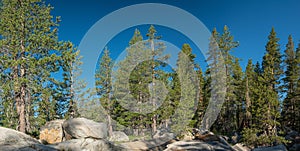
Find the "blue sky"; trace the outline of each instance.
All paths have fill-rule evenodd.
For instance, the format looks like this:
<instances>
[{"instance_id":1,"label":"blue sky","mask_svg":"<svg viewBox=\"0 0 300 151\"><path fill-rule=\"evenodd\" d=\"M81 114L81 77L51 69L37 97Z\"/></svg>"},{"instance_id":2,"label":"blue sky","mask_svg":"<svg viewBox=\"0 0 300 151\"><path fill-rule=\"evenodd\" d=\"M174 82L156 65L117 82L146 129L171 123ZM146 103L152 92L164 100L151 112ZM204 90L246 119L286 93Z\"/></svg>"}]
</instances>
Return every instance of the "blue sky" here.
<instances>
[{"instance_id":1,"label":"blue sky","mask_svg":"<svg viewBox=\"0 0 300 151\"><path fill-rule=\"evenodd\" d=\"M176 6L190 13L195 16L205 24L210 31L215 27L220 32L226 24L230 29L232 34L241 45L233 51L233 55L242 59L241 64L244 69L249 58L253 59L253 62L260 61L265 51L265 46L267 41L267 37L273 26L280 40L281 51L283 52L287 41L288 35L292 34L296 47L300 39L300 1L296 0L278 0L274 1L262 0L240 1L242 0L190 0L188 1L182 0L109 0L105 1L101 0L84 0L60 1L48 0L47 3L50 3L54 8L52 14L55 16L61 16L62 20L59 31L59 38L62 40L69 40L78 46L86 32L99 20L106 15L125 6L142 3L161 3ZM124 50L135 28L131 28L122 32L113 39L108 45L112 52L112 56L117 56L119 52ZM171 29L162 27L158 27L159 35L163 35L163 40L167 40L179 46L186 42L191 42L183 35ZM144 36L148 27L140 27ZM195 46L192 46L194 50L198 50ZM201 63L201 57L199 60Z\"/></svg>"}]
</instances>

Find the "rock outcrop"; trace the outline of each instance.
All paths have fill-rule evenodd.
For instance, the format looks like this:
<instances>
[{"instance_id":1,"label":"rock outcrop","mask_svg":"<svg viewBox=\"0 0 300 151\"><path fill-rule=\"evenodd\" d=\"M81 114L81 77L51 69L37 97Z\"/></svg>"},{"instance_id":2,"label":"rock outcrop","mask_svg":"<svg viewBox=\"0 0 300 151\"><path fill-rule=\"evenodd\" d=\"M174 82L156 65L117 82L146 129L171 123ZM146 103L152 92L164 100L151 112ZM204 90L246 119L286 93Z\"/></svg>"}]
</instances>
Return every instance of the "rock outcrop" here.
<instances>
[{"instance_id":1,"label":"rock outcrop","mask_svg":"<svg viewBox=\"0 0 300 151\"><path fill-rule=\"evenodd\" d=\"M58 143L63 141L63 137L64 137L62 125L65 120L53 120L48 122L41 128L39 138L43 144L51 144Z\"/></svg>"},{"instance_id":2,"label":"rock outcrop","mask_svg":"<svg viewBox=\"0 0 300 151\"><path fill-rule=\"evenodd\" d=\"M81 138L77 139L74 139L62 142L52 147L54 147L58 150L67 151L84 151L82 150L89 151L115 151L120 150L107 140L90 138Z\"/></svg>"},{"instance_id":3,"label":"rock outcrop","mask_svg":"<svg viewBox=\"0 0 300 151\"><path fill-rule=\"evenodd\" d=\"M106 139L107 137L107 131L108 133L107 127L105 123L101 123L95 122L91 120L83 118L73 118L75 119L70 119L65 121L63 124L63 128L66 140L84 138L89 138L102 139Z\"/></svg>"},{"instance_id":4,"label":"rock outcrop","mask_svg":"<svg viewBox=\"0 0 300 151\"><path fill-rule=\"evenodd\" d=\"M107 128L105 123L99 123L83 118L74 118L66 121L58 120L49 122L42 128L40 137L42 141L49 143L48 145L43 145L37 140L23 133L10 129L0 127L0 150L9 151L55 151L62 150L83 151L81 150L90 151L143 151L147 150L156 151L175 151L182 150L186 151L191 150L206 150L208 151L213 150L228 151L232 150L243 151L248 151L245 147L238 144L232 148L225 139L208 131L202 132L198 130L192 132L193 140L176 140L175 135L167 131L159 131L153 136L154 138L150 140L136 141L129 142L129 138L125 133L118 131L113 132L113 136L107 139ZM278 150L287 150L283 145L269 148L260 148L256 151L260 151L259 149Z\"/></svg>"},{"instance_id":5,"label":"rock outcrop","mask_svg":"<svg viewBox=\"0 0 300 151\"><path fill-rule=\"evenodd\" d=\"M43 151L56 151L56 149L49 146L42 145L39 141L23 133L10 129L2 127L0 127L0 150L3 151L34 151L38 150Z\"/></svg>"}]
</instances>

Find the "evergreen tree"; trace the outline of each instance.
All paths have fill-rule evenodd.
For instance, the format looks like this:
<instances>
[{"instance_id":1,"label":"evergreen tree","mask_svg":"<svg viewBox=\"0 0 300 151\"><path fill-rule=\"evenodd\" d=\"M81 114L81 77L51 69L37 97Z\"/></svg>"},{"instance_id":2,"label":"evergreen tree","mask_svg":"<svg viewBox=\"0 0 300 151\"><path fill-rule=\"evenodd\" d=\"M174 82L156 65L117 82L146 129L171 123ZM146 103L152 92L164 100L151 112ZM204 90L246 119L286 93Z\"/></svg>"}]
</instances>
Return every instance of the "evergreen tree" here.
<instances>
[{"instance_id":1,"label":"evergreen tree","mask_svg":"<svg viewBox=\"0 0 300 151\"><path fill-rule=\"evenodd\" d=\"M133 36L129 42L129 46L131 46L137 43L138 42L144 41L143 40L143 38L139 30L137 29L136 28Z\"/></svg>"},{"instance_id":2,"label":"evergreen tree","mask_svg":"<svg viewBox=\"0 0 300 151\"><path fill-rule=\"evenodd\" d=\"M111 118L110 116L112 108L112 101L111 97L112 93L112 86L111 81L112 67L113 63L111 58L110 57L110 53L108 49L106 47L103 53L103 55L99 61L99 67L95 75L96 81L96 85L97 93L100 97L100 101L102 106L106 111L107 120L108 122L109 136L112 136L112 131L113 133Z\"/></svg>"},{"instance_id":3,"label":"evergreen tree","mask_svg":"<svg viewBox=\"0 0 300 151\"><path fill-rule=\"evenodd\" d=\"M161 105L171 105L171 98L166 98L165 100L165 92L172 86L167 82L172 75L164 72L167 64L163 62L169 57L163 54L164 48L165 48L163 43L157 41L156 31L154 26L150 26L147 35L149 39L147 41L143 41L139 31L136 30L130 42L130 46L126 50L127 54L125 58L119 62L116 72L113 75L114 81L113 85L114 98L119 101L114 106L114 113L117 121L125 125L132 127L134 130L135 135L144 135L143 129L151 128L152 132L156 131L157 127L162 122L167 123L169 117L167 115L170 113L162 113L163 108L159 107ZM166 99L169 99L169 103L165 102ZM166 85L165 89L163 85Z\"/></svg>"},{"instance_id":4,"label":"evergreen tree","mask_svg":"<svg viewBox=\"0 0 300 151\"><path fill-rule=\"evenodd\" d=\"M198 97L197 95L198 100L198 104L196 112L193 118L194 126L195 127L200 127L201 123L202 120L206 109L208 104L208 101L206 101L205 96L205 85L206 83L205 78L200 67L201 66L198 66L196 71L199 83L198 86L198 93L197 91Z\"/></svg>"},{"instance_id":5,"label":"evergreen tree","mask_svg":"<svg viewBox=\"0 0 300 151\"><path fill-rule=\"evenodd\" d=\"M217 120L217 116L213 113L220 111L222 107L220 104L223 104L223 100L224 96L226 93L226 88L224 84L226 79L225 73L224 58L222 57L222 53L219 47L218 41L219 37L219 33L218 33L215 28L212 32L212 36L210 38L209 49L207 54L208 56L207 60L208 66L209 67L206 72L206 76L205 93L204 97L206 101L204 102L209 102L208 109L210 109L211 110L206 110L206 112L203 118L200 129L204 130L208 130L211 125L212 121ZM218 119L214 124L212 128L213 131L218 130L219 130L218 126L219 124L223 125L225 123L218 123L220 122L224 122L223 117L219 115Z\"/></svg>"},{"instance_id":6,"label":"evergreen tree","mask_svg":"<svg viewBox=\"0 0 300 151\"><path fill-rule=\"evenodd\" d=\"M232 85L234 90L233 93L233 109L235 116L234 115L235 128L237 131L241 131L242 128L243 130L243 113L244 95L244 91L243 78L244 74L240 65L238 57L237 59L236 57L233 63L233 78Z\"/></svg>"},{"instance_id":7,"label":"evergreen tree","mask_svg":"<svg viewBox=\"0 0 300 151\"><path fill-rule=\"evenodd\" d=\"M197 78L198 78L194 70L194 61L193 63L194 56L192 53L190 46L188 44L184 44L182 48L182 50L178 55L177 65L178 67L177 71L179 80L181 84L181 95L180 102L174 114L174 119L172 119L173 123L172 127L171 127L174 132L180 136L181 133L189 129L191 125L194 111L195 109L194 105L197 104L198 90L198 83ZM189 123L191 124L186 124Z\"/></svg>"},{"instance_id":8,"label":"evergreen tree","mask_svg":"<svg viewBox=\"0 0 300 151\"><path fill-rule=\"evenodd\" d=\"M262 102L264 105L262 109L265 113L262 113L261 116L262 123L261 128L264 129L264 133L269 137L273 136L277 136L277 126L279 126L278 120L280 116L279 111L279 98L278 94L279 88L279 83L281 75L282 75L281 56L278 42L279 40L276 35L274 28L273 27L268 38L269 40L266 46L266 53L264 57L263 58L263 71L262 78L265 90L266 90L263 94L264 98L264 102Z\"/></svg>"},{"instance_id":9,"label":"evergreen tree","mask_svg":"<svg viewBox=\"0 0 300 151\"><path fill-rule=\"evenodd\" d=\"M235 58L230 54L233 49L239 46L238 41L234 41L234 39L230 32L228 27L224 26L222 35L218 34L215 36L215 40L219 49L220 53L219 55L223 57L224 61L226 80L226 86L225 84L226 94L225 101L218 119L217 120L216 124L214 125L217 130L221 133L226 134L231 133L237 130L237 119L231 117L236 117L235 97L234 93L235 89L233 78L234 62ZM220 126L222 127L218 127L218 125Z\"/></svg>"},{"instance_id":10,"label":"evergreen tree","mask_svg":"<svg viewBox=\"0 0 300 151\"><path fill-rule=\"evenodd\" d=\"M252 110L251 112L252 102L253 102L255 98L254 97L254 91L253 93L255 86L254 88L255 78L254 65L252 63L252 59L248 60L248 63L246 68L244 81L245 87L245 128L249 128L252 124Z\"/></svg>"},{"instance_id":11,"label":"evergreen tree","mask_svg":"<svg viewBox=\"0 0 300 151\"><path fill-rule=\"evenodd\" d=\"M152 24L148 30L148 31L147 35L150 46L151 54L151 72L152 90L152 96L151 101L154 108L157 104L155 103L157 102L156 97L157 93L156 95L153 90L154 90L156 82L156 80L155 76L157 72L156 73L155 69L157 66L155 62L156 59L160 59L156 57L162 55L162 51L164 50L164 46L162 46L161 47L162 43L157 43L159 46L156 46L158 48L155 48L155 42L153 41L161 38L158 36L156 36L157 32L154 26ZM151 116L152 122L151 126L152 130L153 135L157 130L157 115L154 113L152 117Z\"/></svg>"},{"instance_id":12,"label":"evergreen tree","mask_svg":"<svg viewBox=\"0 0 300 151\"><path fill-rule=\"evenodd\" d=\"M142 112L142 103L147 102L149 97L148 89L147 89L150 79L149 62L144 62L143 57L149 60L151 55L150 52L145 50L145 44L139 30L136 29L132 38L129 43L129 46L126 50L127 53L125 58L117 63L118 67L113 77L115 79L113 92L114 98L119 102L114 102L113 113L113 118L117 121L122 125L129 126L134 129L135 135L138 135L141 129L145 128L145 124L148 119L142 114L137 114ZM131 97L126 97L129 91L130 93ZM129 84L126 83L129 82Z\"/></svg>"},{"instance_id":13,"label":"evergreen tree","mask_svg":"<svg viewBox=\"0 0 300 151\"><path fill-rule=\"evenodd\" d=\"M263 59L262 66L261 70L258 63L255 68L256 76L256 81L254 93L255 97L255 100L251 102L252 114L253 123L250 129L244 129L243 134L244 140L248 145L261 146L269 146L280 143L287 143L282 137L278 136L278 129L280 125L278 121L280 117L280 113L279 98L278 92L280 92L279 83L282 72L281 60L281 56L278 43L279 39L276 37L276 33L273 27L269 36L268 35L269 40L266 46L266 53Z\"/></svg>"},{"instance_id":14,"label":"evergreen tree","mask_svg":"<svg viewBox=\"0 0 300 151\"><path fill-rule=\"evenodd\" d=\"M51 84L51 73L59 72L59 62L62 58L60 55L62 51L69 51L66 48L65 42L58 42L57 29L60 20L58 16L55 21L50 13L51 13L52 7L39 0L29 1L7 0L2 0L3 4L1 8L0 32L1 38L0 43L0 47L8 50L2 55L0 60L4 60L2 66L4 71L8 71L1 74L1 81L6 80L6 84L1 84L5 95L2 99L8 104L12 104L14 105L13 109L16 109L18 121L17 129L22 132L28 132L30 133L33 126L31 124L34 119L34 115L35 109L39 107L34 107L38 102L43 101L42 96L48 95L43 93L43 89ZM54 50L58 50L56 54Z\"/></svg>"},{"instance_id":15,"label":"evergreen tree","mask_svg":"<svg viewBox=\"0 0 300 151\"><path fill-rule=\"evenodd\" d=\"M80 67L82 63L81 60L81 56L79 56L80 51L75 49L74 48L75 52L69 51L63 52L62 56L66 56L63 61L63 66L62 66L64 73L63 88L66 92L64 95L65 100L67 101L66 112L64 116L66 119L79 117L78 107L77 106L78 102L80 102L81 96L86 94L85 87L86 89L86 82L83 80L79 79L80 74L81 76L81 71Z\"/></svg>"},{"instance_id":16,"label":"evergreen tree","mask_svg":"<svg viewBox=\"0 0 300 151\"><path fill-rule=\"evenodd\" d=\"M295 93L295 106L294 110L295 114L295 131L296 129L299 133L300 131L300 43L299 43L297 48L296 51L296 65L297 63L296 71L297 75L298 75Z\"/></svg>"},{"instance_id":17,"label":"evergreen tree","mask_svg":"<svg viewBox=\"0 0 300 151\"><path fill-rule=\"evenodd\" d=\"M285 59L284 61L286 65L285 78L283 79L285 84L284 87L287 94L286 97L283 102L282 119L282 125L285 126L289 127L293 129L296 129L296 115L295 111L296 105L296 97L295 99L296 94L295 94L298 78L299 80L299 75L297 72L297 64L296 57L293 40L291 34L288 38L288 43L286 46L285 55Z\"/></svg>"}]
</instances>

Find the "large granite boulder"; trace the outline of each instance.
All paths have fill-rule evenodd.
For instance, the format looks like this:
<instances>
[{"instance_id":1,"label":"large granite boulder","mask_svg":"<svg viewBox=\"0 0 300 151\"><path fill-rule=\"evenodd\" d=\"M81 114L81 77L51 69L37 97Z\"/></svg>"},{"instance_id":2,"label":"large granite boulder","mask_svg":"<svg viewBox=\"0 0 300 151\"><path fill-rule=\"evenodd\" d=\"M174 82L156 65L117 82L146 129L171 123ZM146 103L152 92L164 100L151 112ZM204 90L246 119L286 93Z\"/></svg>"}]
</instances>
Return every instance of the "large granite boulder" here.
<instances>
[{"instance_id":1,"label":"large granite boulder","mask_svg":"<svg viewBox=\"0 0 300 151\"><path fill-rule=\"evenodd\" d=\"M43 144L51 144L58 143L63 141L63 132L62 125L65 120L53 120L48 122L41 128L39 138Z\"/></svg>"},{"instance_id":2,"label":"large granite boulder","mask_svg":"<svg viewBox=\"0 0 300 151\"><path fill-rule=\"evenodd\" d=\"M89 151L116 151L120 150L111 143L107 141L102 139L86 138L80 138L78 139L74 139L62 142L54 146L56 149L64 151L84 151L82 150Z\"/></svg>"},{"instance_id":3,"label":"large granite boulder","mask_svg":"<svg viewBox=\"0 0 300 151\"><path fill-rule=\"evenodd\" d=\"M124 142L129 141L129 137L123 132L119 131L115 131L111 134L113 135L109 138L109 141L118 142Z\"/></svg>"},{"instance_id":4,"label":"large granite boulder","mask_svg":"<svg viewBox=\"0 0 300 151\"><path fill-rule=\"evenodd\" d=\"M91 120L83 118L73 118L75 119L70 119L65 121L63 124L64 136L65 134L66 140L82 138L86 138L91 137L89 138L103 139L107 138L107 127L105 123L101 123L95 122Z\"/></svg>"},{"instance_id":5,"label":"large granite boulder","mask_svg":"<svg viewBox=\"0 0 300 151\"><path fill-rule=\"evenodd\" d=\"M23 133L19 132L18 131L2 127L0 127L0 150L7 151L35 151L39 150L44 151L57 151L54 148L40 144L41 143L37 140Z\"/></svg>"}]
</instances>

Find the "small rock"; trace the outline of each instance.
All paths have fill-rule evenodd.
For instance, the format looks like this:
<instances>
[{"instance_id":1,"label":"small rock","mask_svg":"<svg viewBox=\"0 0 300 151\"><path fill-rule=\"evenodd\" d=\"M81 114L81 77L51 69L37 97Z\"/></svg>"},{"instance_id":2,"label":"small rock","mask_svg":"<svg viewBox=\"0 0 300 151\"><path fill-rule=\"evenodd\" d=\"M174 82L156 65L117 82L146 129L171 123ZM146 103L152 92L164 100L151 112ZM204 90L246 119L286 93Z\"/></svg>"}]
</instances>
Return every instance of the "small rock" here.
<instances>
[{"instance_id":1,"label":"small rock","mask_svg":"<svg viewBox=\"0 0 300 151\"><path fill-rule=\"evenodd\" d=\"M191 132L187 131L185 132L184 132L182 140L193 140L194 138L193 134Z\"/></svg>"},{"instance_id":2,"label":"small rock","mask_svg":"<svg viewBox=\"0 0 300 151\"><path fill-rule=\"evenodd\" d=\"M122 142L129 141L129 137L123 132L119 131L115 131L111 134L113 135L109 138L109 142L110 141Z\"/></svg>"},{"instance_id":3,"label":"small rock","mask_svg":"<svg viewBox=\"0 0 300 151\"><path fill-rule=\"evenodd\" d=\"M205 131L203 132L197 129L193 129L193 133L194 137L195 140L199 140L207 142L212 141L220 141L220 137L209 131Z\"/></svg>"},{"instance_id":4,"label":"small rock","mask_svg":"<svg viewBox=\"0 0 300 151\"><path fill-rule=\"evenodd\" d=\"M251 149L246 146L242 144L238 143L239 144L235 144L232 148L236 151L251 151Z\"/></svg>"},{"instance_id":5,"label":"small rock","mask_svg":"<svg viewBox=\"0 0 300 151\"><path fill-rule=\"evenodd\" d=\"M107 127L105 123L101 123L95 122L91 120L83 118L73 118L75 119L70 119L64 122L63 125L64 133L66 137L67 135L66 139L68 140L72 138L85 138L90 137L92 138L103 139L107 138Z\"/></svg>"},{"instance_id":6,"label":"small rock","mask_svg":"<svg viewBox=\"0 0 300 151\"><path fill-rule=\"evenodd\" d=\"M174 133L170 133L168 130L164 129L158 129L153 136L154 139L164 137L171 137L175 138L175 134Z\"/></svg>"}]
</instances>

